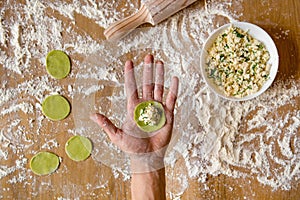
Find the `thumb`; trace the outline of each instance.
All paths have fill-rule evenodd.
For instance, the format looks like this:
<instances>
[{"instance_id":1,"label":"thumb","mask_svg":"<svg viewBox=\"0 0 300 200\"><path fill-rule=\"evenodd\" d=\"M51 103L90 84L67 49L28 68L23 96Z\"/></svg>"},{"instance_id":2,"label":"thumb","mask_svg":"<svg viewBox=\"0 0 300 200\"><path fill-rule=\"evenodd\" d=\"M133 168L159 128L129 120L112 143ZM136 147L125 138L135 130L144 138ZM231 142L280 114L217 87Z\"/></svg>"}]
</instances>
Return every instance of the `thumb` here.
<instances>
[{"instance_id":1,"label":"thumb","mask_svg":"<svg viewBox=\"0 0 300 200\"><path fill-rule=\"evenodd\" d=\"M116 139L120 137L117 136L121 133L122 133L122 130L118 128L105 116L101 114L98 113L90 115L90 119L92 120L100 126L107 134L111 140L112 142L116 142Z\"/></svg>"}]
</instances>

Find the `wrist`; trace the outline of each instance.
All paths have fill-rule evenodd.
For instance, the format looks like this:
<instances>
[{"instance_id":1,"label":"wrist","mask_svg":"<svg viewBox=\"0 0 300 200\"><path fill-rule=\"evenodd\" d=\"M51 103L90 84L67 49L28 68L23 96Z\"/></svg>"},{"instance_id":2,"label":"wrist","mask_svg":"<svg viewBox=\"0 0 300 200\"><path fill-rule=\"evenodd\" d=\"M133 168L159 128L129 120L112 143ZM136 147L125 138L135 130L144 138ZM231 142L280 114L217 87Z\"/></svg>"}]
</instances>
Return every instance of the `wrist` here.
<instances>
[{"instance_id":1,"label":"wrist","mask_svg":"<svg viewBox=\"0 0 300 200\"><path fill-rule=\"evenodd\" d=\"M164 160L164 154L167 147L166 147L159 150L151 152L145 153L133 153L129 154L130 160L131 174L144 173L152 172L157 171L165 167Z\"/></svg>"},{"instance_id":2,"label":"wrist","mask_svg":"<svg viewBox=\"0 0 300 200\"><path fill-rule=\"evenodd\" d=\"M135 200L148 199L165 200L166 198L166 190L165 169L164 167L159 169L158 170L156 166L155 171L147 171L147 172L144 170L140 173L133 172L131 176L131 189L132 199ZM136 163L132 162L132 168L133 166L136 170ZM139 162L137 166L141 166ZM151 164L150 167L154 167ZM148 165L145 167L149 167Z\"/></svg>"}]
</instances>

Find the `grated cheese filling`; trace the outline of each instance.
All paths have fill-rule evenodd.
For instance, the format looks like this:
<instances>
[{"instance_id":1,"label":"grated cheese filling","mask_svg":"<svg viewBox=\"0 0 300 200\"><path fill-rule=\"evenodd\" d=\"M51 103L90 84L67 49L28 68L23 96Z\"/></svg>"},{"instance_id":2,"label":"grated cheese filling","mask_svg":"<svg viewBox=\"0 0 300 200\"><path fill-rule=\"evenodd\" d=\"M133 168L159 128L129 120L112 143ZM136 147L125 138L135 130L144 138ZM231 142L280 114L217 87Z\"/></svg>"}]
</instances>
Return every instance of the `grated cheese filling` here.
<instances>
[{"instance_id":1,"label":"grated cheese filling","mask_svg":"<svg viewBox=\"0 0 300 200\"><path fill-rule=\"evenodd\" d=\"M144 122L147 126L148 125L152 126L157 125L160 119L160 114L159 109L155 107L151 102L150 104L145 107L146 108L141 109L140 113L139 120L140 121Z\"/></svg>"}]
</instances>

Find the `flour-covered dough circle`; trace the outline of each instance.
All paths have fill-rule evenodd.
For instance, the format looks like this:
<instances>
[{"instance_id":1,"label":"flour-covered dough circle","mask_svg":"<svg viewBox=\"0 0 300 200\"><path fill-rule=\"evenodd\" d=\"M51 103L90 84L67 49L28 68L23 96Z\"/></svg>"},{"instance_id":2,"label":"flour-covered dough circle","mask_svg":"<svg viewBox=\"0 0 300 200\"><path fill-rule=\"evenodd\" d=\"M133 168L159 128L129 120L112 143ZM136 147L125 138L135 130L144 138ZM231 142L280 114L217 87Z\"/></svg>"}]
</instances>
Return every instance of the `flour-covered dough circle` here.
<instances>
[{"instance_id":1,"label":"flour-covered dough circle","mask_svg":"<svg viewBox=\"0 0 300 200\"><path fill-rule=\"evenodd\" d=\"M67 99L60 95L53 95L46 97L42 104L42 111L45 116L54 121L62 120L68 116L70 112L70 105Z\"/></svg>"},{"instance_id":2,"label":"flour-covered dough circle","mask_svg":"<svg viewBox=\"0 0 300 200\"><path fill-rule=\"evenodd\" d=\"M58 50L51 50L53 51L49 52L46 58L46 69L49 74L53 77L57 79L61 79L66 77L69 73L70 72L71 64L70 60L67 54L62 51Z\"/></svg>"},{"instance_id":3,"label":"flour-covered dough circle","mask_svg":"<svg viewBox=\"0 0 300 200\"><path fill-rule=\"evenodd\" d=\"M86 159L90 156L92 149L92 145L91 141L87 138L86 137L77 135L70 138L67 142L65 146L65 150L70 159L74 160L75 161L82 161Z\"/></svg>"},{"instance_id":4,"label":"flour-covered dough circle","mask_svg":"<svg viewBox=\"0 0 300 200\"><path fill-rule=\"evenodd\" d=\"M59 164L59 157L56 155L52 153L48 152L40 152L31 158L30 163L30 167L33 172L38 175L45 175L49 174L53 172L58 168Z\"/></svg>"}]
</instances>

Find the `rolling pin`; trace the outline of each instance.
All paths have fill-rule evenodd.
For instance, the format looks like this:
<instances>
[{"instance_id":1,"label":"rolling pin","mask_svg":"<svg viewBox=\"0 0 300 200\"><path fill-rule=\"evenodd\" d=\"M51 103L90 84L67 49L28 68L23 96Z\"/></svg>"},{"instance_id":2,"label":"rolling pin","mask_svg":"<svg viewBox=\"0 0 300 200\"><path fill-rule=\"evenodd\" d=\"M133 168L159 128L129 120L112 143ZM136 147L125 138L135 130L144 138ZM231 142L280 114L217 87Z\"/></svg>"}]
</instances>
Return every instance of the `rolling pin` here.
<instances>
[{"instance_id":1,"label":"rolling pin","mask_svg":"<svg viewBox=\"0 0 300 200\"><path fill-rule=\"evenodd\" d=\"M197 0L145 0L141 5L140 9L134 14L110 25L104 32L105 37L110 40L116 39L120 39L139 26L145 23L150 23L151 25L155 25L184 8L191 4Z\"/></svg>"}]
</instances>

